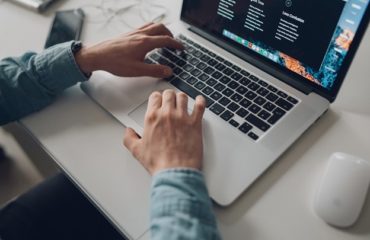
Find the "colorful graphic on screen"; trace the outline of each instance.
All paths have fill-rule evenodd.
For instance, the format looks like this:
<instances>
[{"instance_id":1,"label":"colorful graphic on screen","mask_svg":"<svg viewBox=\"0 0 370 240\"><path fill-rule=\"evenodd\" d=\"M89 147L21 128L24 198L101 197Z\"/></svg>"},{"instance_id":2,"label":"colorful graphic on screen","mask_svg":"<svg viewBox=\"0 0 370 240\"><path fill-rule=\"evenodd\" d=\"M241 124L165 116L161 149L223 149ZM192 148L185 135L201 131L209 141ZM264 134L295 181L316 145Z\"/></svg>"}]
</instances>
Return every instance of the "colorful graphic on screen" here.
<instances>
[{"instance_id":1,"label":"colorful graphic on screen","mask_svg":"<svg viewBox=\"0 0 370 240\"><path fill-rule=\"evenodd\" d=\"M333 87L340 68L348 52L362 18L369 4L369 0L350 0L344 1L344 6L339 18L339 22L333 18L337 24L334 29L334 33L329 32L331 39L329 46L323 45L325 48L322 52L323 56L312 56L312 63L320 62L318 66L312 66L315 64L308 64L293 57L288 53L274 49L268 44L261 41L253 40L253 37L241 37L225 27L222 31L222 35L265 57L319 85L329 90ZM248 8L248 14L245 22L244 27L250 31L262 33L266 24L263 21L267 14L253 6ZM280 19L274 40L284 40L287 42L295 43L299 35L297 31L299 27L289 22ZM231 21L235 18L229 8L234 5L226 4L231 1L221 0L218 10L218 15ZM287 0L285 5L288 7L294 6L294 1ZM304 23L304 19L299 18L290 14L291 18ZM304 56L305 52L301 53L301 58L306 59L309 63L310 59ZM283 11L283 15L289 15L289 13ZM250 0L257 3L260 2L257 0ZM324 22L326 17L321 17ZM317 61L318 57L323 61ZM318 34L317 38L323 37ZM314 49L316 46L312 46Z\"/></svg>"}]
</instances>

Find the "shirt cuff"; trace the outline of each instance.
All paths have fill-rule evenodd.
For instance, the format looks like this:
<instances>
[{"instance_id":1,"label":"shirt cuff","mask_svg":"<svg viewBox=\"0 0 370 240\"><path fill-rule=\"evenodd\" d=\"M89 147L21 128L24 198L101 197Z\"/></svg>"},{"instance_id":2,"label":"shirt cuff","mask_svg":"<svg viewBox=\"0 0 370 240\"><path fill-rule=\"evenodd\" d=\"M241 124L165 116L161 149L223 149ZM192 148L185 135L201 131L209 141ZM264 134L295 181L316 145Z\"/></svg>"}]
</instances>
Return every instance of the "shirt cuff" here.
<instances>
[{"instance_id":1,"label":"shirt cuff","mask_svg":"<svg viewBox=\"0 0 370 240\"><path fill-rule=\"evenodd\" d=\"M152 187L152 196L151 217L154 218L169 216L173 216L179 214L185 214L193 217L201 221L206 224L216 225L214 214L213 215L212 203L209 197L203 174L197 170L185 168L178 168L161 171L153 176Z\"/></svg>"},{"instance_id":2,"label":"shirt cuff","mask_svg":"<svg viewBox=\"0 0 370 240\"><path fill-rule=\"evenodd\" d=\"M72 51L72 44L74 44L74 40L66 43L59 44L45 50L41 53L36 56L35 60L36 66L40 73L40 83L45 86L52 92L59 92L65 89L74 85L79 82L87 81L88 77L82 72L75 59L74 55Z\"/></svg>"}]
</instances>

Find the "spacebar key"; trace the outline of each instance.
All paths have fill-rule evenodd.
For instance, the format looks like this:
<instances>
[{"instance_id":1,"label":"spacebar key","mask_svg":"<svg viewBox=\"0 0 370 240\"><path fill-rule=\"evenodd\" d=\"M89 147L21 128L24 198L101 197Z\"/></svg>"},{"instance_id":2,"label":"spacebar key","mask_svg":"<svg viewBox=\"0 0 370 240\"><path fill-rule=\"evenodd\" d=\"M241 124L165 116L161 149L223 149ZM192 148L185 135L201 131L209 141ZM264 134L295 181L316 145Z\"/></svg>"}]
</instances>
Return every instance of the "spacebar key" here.
<instances>
[{"instance_id":1,"label":"spacebar key","mask_svg":"<svg viewBox=\"0 0 370 240\"><path fill-rule=\"evenodd\" d=\"M211 99L205 96L200 92L194 88L182 81L178 78L176 78L171 82L170 83L180 90L187 94L192 98L195 99L198 95L202 95L206 100L206 107L208 107L214 103L215 102Z\"/></svg>"}]
</instances>

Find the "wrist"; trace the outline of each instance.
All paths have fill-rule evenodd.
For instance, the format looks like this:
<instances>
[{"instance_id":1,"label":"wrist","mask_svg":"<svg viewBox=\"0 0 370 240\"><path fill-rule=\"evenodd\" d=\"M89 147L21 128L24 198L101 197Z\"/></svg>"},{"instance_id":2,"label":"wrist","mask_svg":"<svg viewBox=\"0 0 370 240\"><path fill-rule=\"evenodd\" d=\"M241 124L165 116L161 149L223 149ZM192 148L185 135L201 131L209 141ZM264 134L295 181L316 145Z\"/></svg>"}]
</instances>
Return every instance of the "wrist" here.
<instances>
[{"instance_id":1,"label":"wrist","mask_svg":"<svg viewBox=\"0 0 370 240\"><path fill-rule=\"evenodd\" d=\"M88 47L84 47L84 45L80 50L75 53L74 54L76 62L80 68L82 72L86 74L86 75L90 75L93 71L99 70L96 68L95 59L96 59L93 54Z\"/></svg>"}]
</instances>

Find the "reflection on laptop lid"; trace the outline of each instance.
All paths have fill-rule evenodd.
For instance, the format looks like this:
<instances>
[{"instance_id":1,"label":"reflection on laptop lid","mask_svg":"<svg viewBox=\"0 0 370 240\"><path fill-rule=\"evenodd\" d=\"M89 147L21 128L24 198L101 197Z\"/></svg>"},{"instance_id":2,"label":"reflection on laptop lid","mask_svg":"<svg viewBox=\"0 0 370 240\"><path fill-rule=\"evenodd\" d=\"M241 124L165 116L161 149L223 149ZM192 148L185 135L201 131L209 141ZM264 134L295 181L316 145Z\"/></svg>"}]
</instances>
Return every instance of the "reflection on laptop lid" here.
<instances>
[{"instance_id":1,"label":"reflection on laptop lid","mask_svg":"<svg viewBox=\"0 0 370 240\"><path fill-rule=\"evenodd\" d=\"M243 1L239 0L185 0L182 13L182 20L221 40L225 44L232 46L246 54L254 57L257 61L269 66L268 72L279 72L292 77L295 86L299 85L307 87L332 101L334 100L365 29L367 22L361 20L369 18L368 8L369 0L333 0L327 1L313 0L309 1L295 0L284 0L276 1L254 0Z\"/></svg>"}]
</instances>

